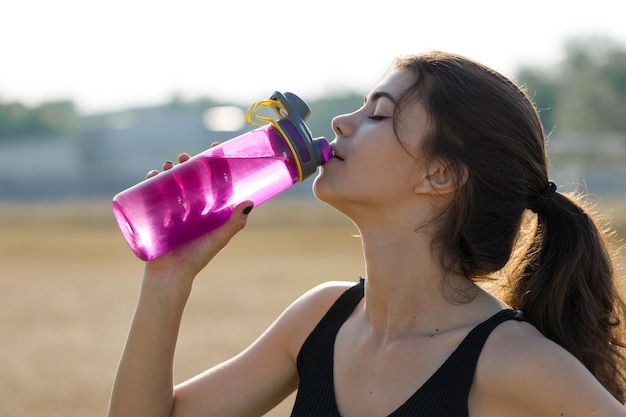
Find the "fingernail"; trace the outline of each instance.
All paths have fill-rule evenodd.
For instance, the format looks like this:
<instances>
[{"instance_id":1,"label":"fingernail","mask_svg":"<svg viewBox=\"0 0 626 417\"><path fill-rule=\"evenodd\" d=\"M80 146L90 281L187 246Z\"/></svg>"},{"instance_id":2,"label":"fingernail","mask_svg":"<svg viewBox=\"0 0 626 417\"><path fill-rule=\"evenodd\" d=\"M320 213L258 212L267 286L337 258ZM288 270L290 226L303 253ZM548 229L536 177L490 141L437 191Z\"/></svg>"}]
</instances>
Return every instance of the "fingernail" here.
<instances>
[{"instance_id":1,"label":"fingernail","mask_svg":"<svg viewBox=\"0 0 626 417\"><path fill-rule=\"evenodd\" d=\"M251 204L250 206L248 206L243 209L243 213L247 215L250 213L253 207Z\"/></svg>"}]
</instances>

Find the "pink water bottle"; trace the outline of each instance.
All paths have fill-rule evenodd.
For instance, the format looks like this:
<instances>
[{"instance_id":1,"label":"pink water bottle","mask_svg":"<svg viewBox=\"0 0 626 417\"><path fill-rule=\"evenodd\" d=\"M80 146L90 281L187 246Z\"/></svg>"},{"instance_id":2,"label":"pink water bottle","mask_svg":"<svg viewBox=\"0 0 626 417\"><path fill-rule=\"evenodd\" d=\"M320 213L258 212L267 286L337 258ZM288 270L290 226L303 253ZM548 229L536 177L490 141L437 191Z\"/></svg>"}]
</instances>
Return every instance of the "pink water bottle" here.
<instances>
[{"instance_id":1,"label":"pink water bottle","mask_svg":"<svg viewBox=\"0 0 626 417\"><path fill-rule=\"evenodd\" d=\"M189 160L125 190L114 196L112 204L116 221L126 241L136 256L145 261L153 259L176 247L209 232L226 222L237 204L249 200L256 206L312 175L315 171L331 157L330 145L325 138L314 139L304 122L310 114L310 108L295 94L275 92L270 99L254 104L248 111L248 121L259 127L249 132L219 144L193 157ZM262 107L271 108L277 118L262 117L256 113ZM266 125L259 124L255 120L264 121Z\"/></svg>"}]
</instances>

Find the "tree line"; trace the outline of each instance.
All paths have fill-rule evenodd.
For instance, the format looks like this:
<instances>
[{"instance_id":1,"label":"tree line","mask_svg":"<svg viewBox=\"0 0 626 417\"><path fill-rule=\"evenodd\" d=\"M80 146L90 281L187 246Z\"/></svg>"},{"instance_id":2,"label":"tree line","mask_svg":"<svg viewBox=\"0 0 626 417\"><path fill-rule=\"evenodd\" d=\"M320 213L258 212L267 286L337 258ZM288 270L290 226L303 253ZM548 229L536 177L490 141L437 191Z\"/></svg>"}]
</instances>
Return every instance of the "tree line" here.
<instances>
[{"instance_id":1,"label":"tree line","mask_svg":"<svg viewBox=\"0 0 626 417\"><path fill-rule=\"evenodd\" d=\"M585 37L569 39L564 45L565 59L554 67L537 65L520 67L515 76L516 81L524 85L540 110L541 119L547 133L558 127L558 131L577 130L626 131L626 48L609 38ZM3 102L0 95L0 141L13 140L23 137L65 135L70 135L80 128L81 118L72 100L53 101L30 107L18 102ZM312 131L327 131L329 118L349 108L360 105L363 95L347 93L322 99L310 103L313 110L310 124ZM179 107L183 106L198 107L199 101L185 103L175 97L169 105ZM200 104L215 103L209 99L202 99Z\"/></svg>"},{"instance_id":2,"label":"tree line","mask_svg":"<svg viewBox=\"0 0 626 417\"><path fill-rule=\"evenodd\" d=\"M543 125L548 132L556 128L560 131L581 130L626 131L626 51L623 46L609 39L603 38L580 38L568 40L565 45L565 59L557 68L523 67L518 71L517 80L526 86L529 93L539 108Z\"/></svg>"},{"instance_id":3,"label":"tree line","mask_svg":"<svg viewBox=\"0 0 626 417\"><path fill-rule=\"evenodd\" d=\"M11 102L5 103L0 101L0 141L4 140L15 139L22 137L61 135L73 132L77 127L79 123L79 118L74 103L70 100L65 100L61 101L56 101L46 102L34 107L30 107L18 102Z\"/></svg>"}]
</instances>

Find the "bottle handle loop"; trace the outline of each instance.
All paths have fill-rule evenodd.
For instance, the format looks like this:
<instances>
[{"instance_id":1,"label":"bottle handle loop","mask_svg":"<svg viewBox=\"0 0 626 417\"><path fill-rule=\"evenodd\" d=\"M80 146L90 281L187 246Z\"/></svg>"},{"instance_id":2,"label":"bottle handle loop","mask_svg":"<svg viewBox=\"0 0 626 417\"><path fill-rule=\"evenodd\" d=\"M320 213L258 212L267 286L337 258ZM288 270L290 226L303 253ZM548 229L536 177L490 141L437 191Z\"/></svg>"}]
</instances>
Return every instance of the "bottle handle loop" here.
<instances>
[{"instance_id":1,"label":"bottle handle loop","mask_svg":"<svg viewBox=\"0 0 626 417\"><path fill-rule=\"evenodd\" d=\"M298 171L298 182L303 181L303 171L301 162L298 157L298 155L289 137L277 120L270 117L264 116L258 114L258 108L269 107L279 116L284 115L285 117L288 113L283 104L283 103L277 100L262 100L251 105L246 114L246 121L250 124L256 127L262 127L264 123L268 123L278 131L282 135L290 150L294 158Z\"/></svg>"}]
</instances>

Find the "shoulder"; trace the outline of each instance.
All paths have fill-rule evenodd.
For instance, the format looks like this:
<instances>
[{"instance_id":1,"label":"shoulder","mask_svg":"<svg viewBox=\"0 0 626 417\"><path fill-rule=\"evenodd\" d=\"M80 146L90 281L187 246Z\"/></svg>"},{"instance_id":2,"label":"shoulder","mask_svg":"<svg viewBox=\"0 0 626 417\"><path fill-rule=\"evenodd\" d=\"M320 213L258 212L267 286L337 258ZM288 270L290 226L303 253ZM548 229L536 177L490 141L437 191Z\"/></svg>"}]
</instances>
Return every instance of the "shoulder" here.
<instances>
[{"instance_id":1,"label":"shoulder","mask_svg":"<svg viewBox=\"0 0 626 417\"><path fill-rule=\"evenodd\" d=\"M330 281L318 285L307 291L293 302L281 315L276 321L272 327L276 328L289 339L289 347L291 356L296 357L304 341L327 312L342 294L347 290L357 284L356 282L342 281Z\"/></svg>"},{"instance_id":2,"label":"shoulder","mask_svg":"<svg viewBox=\"0 0 626 417\"><path fill-rule=\"evenodd\" d=\"M356 282L342 281L329 281L316 286L306 292L292 303L288 310L298 311L305 310L308 314L312 314L321 318L341 295L350 288L358 284Z\"/></svg>"},{"instance_id":3,"label":"shoulder","mask_svg":"<svg viewBox=\"0 0 626 417\"><path fill-rule=\"evenodd\" d=\"M487 340L478 362L473 389L477 397L483 399L485 403L497 408L501 414L513 416L520 415L565 415L569 416L588 415L625 416L626 410L610 395L587 369L571 354L559 345L545 337L531 324L510 319L498 326Z\"/></svg>"}]
</instances>

